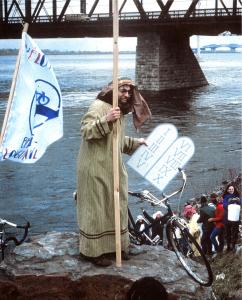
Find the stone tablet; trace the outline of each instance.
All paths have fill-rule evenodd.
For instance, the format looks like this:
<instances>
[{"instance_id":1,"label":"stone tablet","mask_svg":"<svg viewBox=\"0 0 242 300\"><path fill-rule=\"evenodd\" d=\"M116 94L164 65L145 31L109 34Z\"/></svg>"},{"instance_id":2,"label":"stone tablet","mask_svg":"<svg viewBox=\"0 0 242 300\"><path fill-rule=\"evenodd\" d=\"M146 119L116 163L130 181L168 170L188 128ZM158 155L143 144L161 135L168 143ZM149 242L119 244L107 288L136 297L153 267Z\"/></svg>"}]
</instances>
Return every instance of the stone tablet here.
<instances>
[{"instance_id":1,"label":"stone tablet","mask_svg":"<svg viewBox=\"0 0 242 300\"><path fill-rule=\"evenodd\" d=\"M174 125L170 124L164 124L156 127L152 132L146 139L148 146L143 145L138 148L128 161L128 165L130 166L141 175L145 177L149 171L155 164L164 153L176 139L178 135L177 129Z\"/></svg>"},{"instance_id":2,"label":"stone tablet","mask_svg":"<svg viewBox=\"0 0 242 300\"><path fill-rule=\"evenodd\" d=\"M138 148L128 161L128 165L160 190L163 191L169 182L175 177L178 172L178 168L182 168L189 160L193 156L195 149L193 142L189 137L181 137L177 139L178 133L176 127L171 124L164 124L156 127L148 137L147 142L148 146L142 146Z\"/></svg>"}]
</instances>

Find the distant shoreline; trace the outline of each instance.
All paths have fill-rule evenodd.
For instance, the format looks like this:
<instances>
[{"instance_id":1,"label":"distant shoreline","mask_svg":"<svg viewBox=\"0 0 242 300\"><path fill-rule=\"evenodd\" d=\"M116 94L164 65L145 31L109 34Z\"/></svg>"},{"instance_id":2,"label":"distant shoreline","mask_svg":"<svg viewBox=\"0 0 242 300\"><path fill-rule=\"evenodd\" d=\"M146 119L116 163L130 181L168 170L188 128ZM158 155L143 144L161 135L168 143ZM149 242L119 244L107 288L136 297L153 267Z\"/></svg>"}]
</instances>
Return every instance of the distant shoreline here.
<instances>
[{"instance_id":1,"label":"distant shoreline","mask_svg":"<svg viewBox=\"0 0 242 300\"><path fill-rule=\"evenodd\" d=\"M92 55L99 54L112 54L112 51L60 51L56 50L42 49L43 53L47 55L79 55L94 54ZM19 54L18 53L18 49L0 49L0 56L15 55ZM133 51L120 51L120 54L134 54L137 52Z\"/></svg>"},{"instance_id":2,"label":"distant shoreline","mask_svg":"<svg viewBox=\"0 0 242 300\"><path fill-rule=\"evenodd\" d=\"M107 54L112 54L112 51L62 51L54 50L45 49L41 50L47 55L85 55ZM6 56L17 55L18 53L18 49L0 49L0 56ZM205 50L199 52L202 54L215 54L219 53L234 54L242 53L242 52L236 51L203 51ZM134 54L137 52L135 51L121 51L118 53L123 54ZM195 50L193 53L196 54L197 54Z\"/></svg>"}]
</instances>

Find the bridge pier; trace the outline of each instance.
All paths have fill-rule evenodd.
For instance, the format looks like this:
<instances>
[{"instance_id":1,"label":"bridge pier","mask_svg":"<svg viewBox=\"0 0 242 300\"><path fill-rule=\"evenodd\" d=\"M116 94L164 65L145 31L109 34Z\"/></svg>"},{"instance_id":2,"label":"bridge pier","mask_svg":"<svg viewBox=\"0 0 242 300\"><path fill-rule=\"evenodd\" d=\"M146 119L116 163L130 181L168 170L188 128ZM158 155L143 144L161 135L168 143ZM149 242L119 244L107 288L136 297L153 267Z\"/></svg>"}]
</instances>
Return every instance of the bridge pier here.
<instances>
[{"instance_id":1,"label":"bridge pier","mask_svg":"<svg viewBox=\"0 0 242 300\"><path fill-rule=\"evenodd\" d=\"M178 31L170 32L163 33L145 33L139 34L137 38L136 59L136 83L140 90L155 91L159 91L173 89L197 87L207 85L208 83L200 67L198 62L191 49L189 43L189 36Z\"/></svg>"}]
</instances>

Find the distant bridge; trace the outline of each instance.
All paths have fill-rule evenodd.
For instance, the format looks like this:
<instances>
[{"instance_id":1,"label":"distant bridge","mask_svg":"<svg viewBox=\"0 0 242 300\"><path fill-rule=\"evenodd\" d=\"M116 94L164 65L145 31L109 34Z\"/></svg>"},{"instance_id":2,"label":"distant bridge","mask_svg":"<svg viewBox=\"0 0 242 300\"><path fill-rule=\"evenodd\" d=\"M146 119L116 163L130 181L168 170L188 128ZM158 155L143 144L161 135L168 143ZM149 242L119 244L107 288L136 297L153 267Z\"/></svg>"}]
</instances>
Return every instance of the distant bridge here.
<instances>
[{"instance_id":1,"label":"distant bridge","mask_svg":"<svg viewBox=\"0 0 242 300\"><path fill-rule=\"evenodd\" d=\"M219 51L221 47L222 48L229 48L230 50L229 52L236 52L236 49L238 49L242 48L242 45L237 44L233 43L229 43L231 44L214 44L204 45L199 47L200 51L213 52ZM198 50L198 48L194 47L191 49L196 53ZM223 50L224 51L225 53L225 50ZM229 51L226 51L227 52Z\"/></svg>"},{"instance_id":2,"label":"distant bridge","mask_svg":"<svg viewBox=\"0 0 242 300\"><path fill-rule=\"evenodd\" d=\"M233 52L237 49L240 48L242 48L242 45L232 43L230 44L213 44L205 45L199 48L202 50L211 49L211 51L215 51L220 48L230 48L230 51Z\"/></svg>"}]
</instances>

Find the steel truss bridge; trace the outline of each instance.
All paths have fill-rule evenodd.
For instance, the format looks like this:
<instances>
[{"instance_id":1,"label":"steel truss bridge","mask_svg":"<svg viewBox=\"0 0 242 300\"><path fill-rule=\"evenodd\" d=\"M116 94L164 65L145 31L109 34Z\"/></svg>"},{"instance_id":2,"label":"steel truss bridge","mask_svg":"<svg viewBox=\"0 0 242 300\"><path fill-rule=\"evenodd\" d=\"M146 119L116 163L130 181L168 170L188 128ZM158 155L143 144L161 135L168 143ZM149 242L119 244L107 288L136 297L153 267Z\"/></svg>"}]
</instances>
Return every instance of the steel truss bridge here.
<instances>
[{"instance_id":1,"label":"steel truss bridge","mask_svg":"<svg viewBox=\"0 0 242 300\"><path fill-rule=\"evenodd\" d=\"M20 38L23 23L27 22L30 24L29 29L29 33L35 38L74 37L111 37L113 33L112 28L112 0L43 0L0 0L0 39L16 38ZM120 35L128 37L137 35L144 32L152 32L159 33L166 32L172 29L180 30L190 35L196 34L207 35L216 35L227 30L235 34L241 34L242 0L209 0L209 8L203 6L206 0L187 0L182 2L188 4L185 9L175 9L182 1L176 0L120 0L119 4ZM150 9L151 6L156 7L155 11Z\"/></svg>"}]
</instances>

